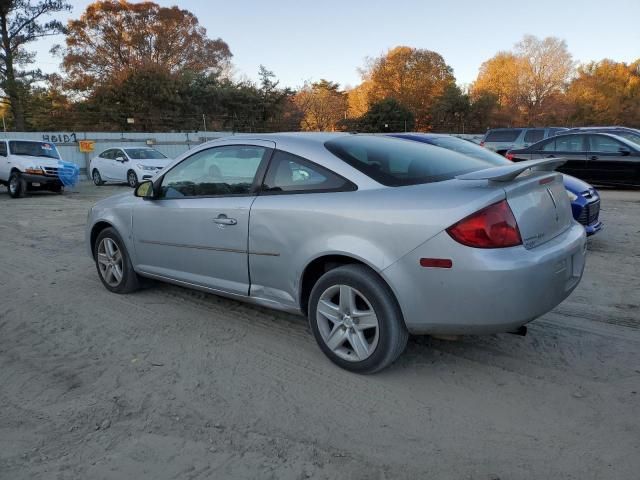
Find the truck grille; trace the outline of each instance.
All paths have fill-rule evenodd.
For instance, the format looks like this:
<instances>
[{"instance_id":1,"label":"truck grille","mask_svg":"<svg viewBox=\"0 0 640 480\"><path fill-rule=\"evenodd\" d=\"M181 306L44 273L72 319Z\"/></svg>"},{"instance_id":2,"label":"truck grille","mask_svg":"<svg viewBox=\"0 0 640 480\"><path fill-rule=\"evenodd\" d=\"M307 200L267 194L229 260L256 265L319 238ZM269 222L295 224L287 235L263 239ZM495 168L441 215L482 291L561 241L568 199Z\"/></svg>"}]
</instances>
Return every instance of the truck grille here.
<instances>
[{"instance_id":1,"label":"truck grille","mask_svg":"<svg viewBox=\"0 0 640 480\"><path fill-rule=\"evenodd\" d=\"M599 217L600 205L600 199L595 201L587 204L583 209L580 215L578 220L581 224L586 225L590 225L597 222Z\"/></svg>"},{"instance_id":2,"label":"truck grille","mask_svg":"<svg viewBox=\"0 0 640 480\"><path fill-rule=\"evenodd\" d=\"M73 167L64 167L61 169L57 167L43 167L44 175L48 177L58 177L61 175L67 176L71 176L75 173Z\"/></svg>"}]
</instances>

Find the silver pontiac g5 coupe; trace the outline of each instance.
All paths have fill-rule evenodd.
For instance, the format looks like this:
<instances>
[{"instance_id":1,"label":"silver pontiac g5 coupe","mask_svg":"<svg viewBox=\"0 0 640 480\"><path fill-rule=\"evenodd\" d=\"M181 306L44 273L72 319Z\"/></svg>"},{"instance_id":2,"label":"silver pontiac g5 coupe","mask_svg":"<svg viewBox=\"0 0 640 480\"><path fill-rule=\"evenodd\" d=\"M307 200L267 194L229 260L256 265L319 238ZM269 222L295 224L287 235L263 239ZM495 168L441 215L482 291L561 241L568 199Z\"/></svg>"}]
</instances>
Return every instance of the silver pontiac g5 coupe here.
<instances>
[{"instance_id":1,"label":"silver pontiac g5 coupe","mask_svg":"<svg viewBox=\"0 0 640 480\"><path fill-rule=\"evenodd\" d=\"M319 133L240 135L203 144L176 159L149 181L141 183L135 192L115 196L97 203L90 211L86 231L88 249L104 286L113 293L134 292L143 276L307 316L315 339L324 353L340 367L360 373L374 373L391 364L405 348L409 334L481 334L514 331L562 302L579 283L584 269L586 245L584 228L574 221L561 175L552 171L564 162L558 158L527 161L501 167L430 145L394 138L359 134Z\"/></svg>"}]
</instances>

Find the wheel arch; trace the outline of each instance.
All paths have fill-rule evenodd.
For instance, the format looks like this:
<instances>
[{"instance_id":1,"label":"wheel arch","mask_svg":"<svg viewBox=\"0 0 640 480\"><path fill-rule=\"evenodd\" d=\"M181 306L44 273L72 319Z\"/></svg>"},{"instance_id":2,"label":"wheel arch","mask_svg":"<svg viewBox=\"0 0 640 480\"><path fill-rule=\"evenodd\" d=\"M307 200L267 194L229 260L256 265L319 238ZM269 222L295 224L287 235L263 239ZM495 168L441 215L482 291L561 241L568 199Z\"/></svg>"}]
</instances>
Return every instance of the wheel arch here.
<instances>
[{"instance_id":1,"label":"wheel arch","mask_svg":"<svg viewBox=\"0 0 640 480\"><path fill-rule=\"evenodd\" d=\"M95 243L98 236L101 232L107 228L115 228L112 224L106 221L102 220L95 223L92 227L90 235L90 245L92 256L95 257Z\"/></svg>"},{"instance_id":2,"label":"wheel arch","mask_svg":"<svg viewBox=\"0 0 640 480\"><path fill-rule=\"evenodd\" d=\"M328 253L317 256L308 263L303 270L300 278L298 299L301 312L306 316L308 313L308 306L312 289L322 275L331 270L348 264L362 265L383 281L389 290L400 310L404 321L404 315L396 294L393 288L381 272L365 260L357 256L347 253L339 252L341 253Z\"/></svg>"}]
</instances>

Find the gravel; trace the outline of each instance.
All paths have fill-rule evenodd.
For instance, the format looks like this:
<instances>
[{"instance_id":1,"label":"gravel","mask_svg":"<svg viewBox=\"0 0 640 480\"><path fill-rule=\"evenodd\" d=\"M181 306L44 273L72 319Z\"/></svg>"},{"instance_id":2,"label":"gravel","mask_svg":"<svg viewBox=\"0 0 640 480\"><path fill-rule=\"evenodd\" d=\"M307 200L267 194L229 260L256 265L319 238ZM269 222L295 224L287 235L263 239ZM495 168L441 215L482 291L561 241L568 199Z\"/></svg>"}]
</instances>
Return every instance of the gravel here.
<instances>
[{"instance_id":1,"label":"gravel","mask_svg":"<svg viewBox=\"0 0 640 480\"><path fill-rule=\"evenodd\" d=\"M590 241L586 272L580 287L557 309L530 324L529 335L468 336L455 343L426 337L412 339L405 354L390 368L375 376L357 376L334 367L316 347L304 319L161 283L126 297L110 294L100 283L94 265L85 253L83 230L88 207L98 199L129 188L122 186L95 187L85 183L61 196L43 193L12 201L0 186L0 479L165 479L244 478L277 479L332 478L371 479L403 478L474 479L501 478L636 479L640 468L640 241L640 191L602 190L602 217L607 227Z\"/></svg>"}]
</instances>

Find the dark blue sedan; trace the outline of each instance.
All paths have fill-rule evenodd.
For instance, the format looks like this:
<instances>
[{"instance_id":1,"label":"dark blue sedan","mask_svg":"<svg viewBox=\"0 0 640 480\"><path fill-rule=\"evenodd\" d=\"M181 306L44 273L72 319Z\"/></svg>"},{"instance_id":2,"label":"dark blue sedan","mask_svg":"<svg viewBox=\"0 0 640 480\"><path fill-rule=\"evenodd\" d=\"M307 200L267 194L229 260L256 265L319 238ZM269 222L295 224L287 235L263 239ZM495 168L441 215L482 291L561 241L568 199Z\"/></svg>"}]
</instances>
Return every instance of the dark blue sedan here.
<instances>
[{"instance_id":1,"label":"dark blue sedan","mask_svg":"<svg viewBox=\"0 0 640 480\"><path fill-rule=\"evenodd\" d=\"M577 178L564 174L564 184L570 199L574 218L585 227L587 235L593 235L603 228L603 223L599 220L600 200L598 192L589 184ZM498 165L511 164L511 161L500 155L477 145L469 141L449 135L443 134L409 133L394 133L387 135L399 138L426 143L461 153L473 157L482 159Z\"/></svg>"}]
</instances>

